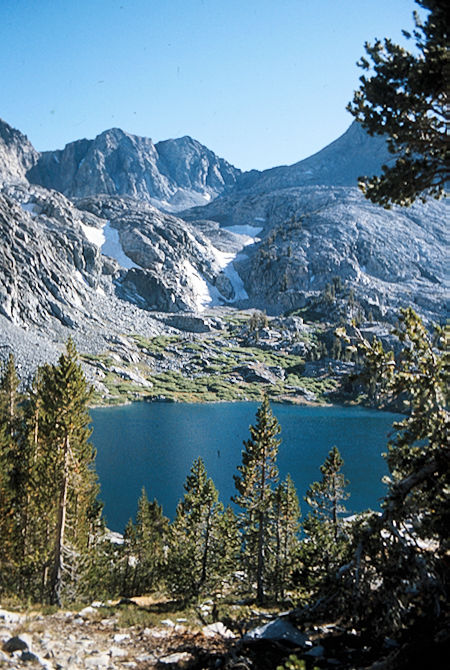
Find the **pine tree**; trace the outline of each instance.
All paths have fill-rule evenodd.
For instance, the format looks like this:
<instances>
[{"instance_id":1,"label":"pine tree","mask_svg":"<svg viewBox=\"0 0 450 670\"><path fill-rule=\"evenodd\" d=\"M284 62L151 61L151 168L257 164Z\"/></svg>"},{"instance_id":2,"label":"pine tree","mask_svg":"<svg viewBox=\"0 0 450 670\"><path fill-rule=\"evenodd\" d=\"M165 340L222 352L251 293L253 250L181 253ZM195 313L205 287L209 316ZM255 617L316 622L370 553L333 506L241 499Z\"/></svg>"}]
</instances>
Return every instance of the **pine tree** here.
<instances>
[{"instance_id":1,"label":"pine tree","mask_svg":"<svg viewBox=\"0 0 450 670\"><path fill-rule=\"evenodd\" d=\"M287 587L290 582L290 577L297 558L299 547L300 514L300 506L294 483L288 473L285 481L281 482L275 490L273 503L274 509L275 537L275 549L274 572L272 580L276 598L283 598Z\"/></svg>"},{"instance_id":2,"label":"pine tree","mask_svg":"<svg viewBox=\"0 0 450 670\"><path fill-rule=\"evenodd\" d=\"M312 484L306 493L305 500L312 509L303 523L303 529L305 536L301 546L300 555L300 571L302 575L304 585L310 589L322 587L334 577L349 547L349 541L340 517L346 510L342 502L350 496L346 490L348 483L340 471L344 462L337 447L332 447L324 463L320 468L322 479Z\"/></svg>"},{"instance_id":3,"label":"pine tree","mask_svg":"<svg viewBox=\"0 0 450 670\"><path fill-rule=\"evenodd\" d=\"M167 580L172 591L188 600L198 597L201 592L207 588L214 579L214 555L218 540L219 526L219 521L223 508L218 499L218 492L211 478L208 478L205 466L201 458L197 458L194 462L184 485L185 490L184 499L177 505L176 517L170 529L170 549L168 563Z\"/></svg>"},{"instance_id":4,"label":"pine tree","mask_svg":"<svg viewBox=\"0 0 450 670\"><path fill-rule=\"evenodd\" d=\"M330 451L324 463L320 468L322 475L322 481L313 483L308 490L305 497L306 502L312 507L317 517L321 520L331 522L331 526L334 539L337 540L341 528L340 515L347 511L344 505L342 504L344 500L348 499L349 495L346 489L348 482L340 471L344 463L339 451L335 445Z\"/></svg>"},{"instance_id":5,"label":"pine tree","mask_svg":"<svg viewBox=\"0 0 450 670\"><path fill-rule=\"evenodd\" d=\"M131 589L132 595L141 595L149 592L156 587L163 577L165 565L165 546L167 541L168 527L168 519L162 514L162 508L156 500L149 501L144 487L138 502L138 507L131 546L135 559L134 572Z\"/></svg>"},{"instance_id":6,"label":"pine tree","mask_svg":"<svg viewBox=\"0 0 450 670\"><path fill-rule=\"evenodd\" d=\"M238 524L238 520L232 508L228 505L223 514L218 517L217 536L213 556L213 574L218 576L217 581L221 591L234 589L240 560L240 555L242 539Z\"/></svg>"},{"instance_id":7,"label":"pine tree","mask_svg":"<svg viewBox=\"0 0 450 670\"><path fill-rule=\"evenodd\" d=\"M239 516L240 526L243 533L243 556L244 564L250 583L256 580L257 600L259 604L263 603L265 598L265 584L268 578L270 545L273 538L273 488L278 479L278 471L276 461L279 445L281 441L278 437L281 429L277 419L273 416L267 395L256 413L257 421L255 426L250 426L250 439L244 442L244 449L242 453L242 465L238 467L239 475L234 476L235 484L238 494L232 499L242 510Z\"/></svg>"},{"instance_id":8,"label":"pine tree","mask_svg":"<svg viewBox=\"0 0 450 670\"><path fill-rule=\"evenodd\" d=\"M0 578L0 590L4 580L11 584L17 569L17 551L20 538L18 526L20 511L20 497L18 487L18 479L21 466L20 457L20 446L18 404L18 393L19 381L16 371L13 354L10 354L1 372L0 383L0 563L2 567L2 574ZM8 587L5 582L3 588Z\"/></svg>"},{"instance_id":9,"label":"pine tree","mask_svg":"<svg viewBox=\"0 0 450 670\"><path fill-rule=\"evenodd\" d=\"M74 588L79 577L80 562L89 547L89 533L93 524L92 513L96 510L95 501L98 489L94 467L95 452L88 440L90 435L88 405L91 393L78 360L73 342L69 338L66 353L62 354L57 365L47 365L42 368L40 386L42 413L40 436L41 442L38 469L42 494L50 504L47 520L51 553L47 584L49 601L55 604L61 604L62 590L65 581Z\"/></svg>"},{"instance_id":10,"label":"pine tree","mask_svg":"<svg viewBox=\"0 0 450 670\"><path fill-rule=\"evenodd\" d=\"M358 64L366 73L360 78L361 86L348 106L349 110L370 134L379 134L387 136L388 148L397 157L393 166L384 166L381 177L361 177L360 185L367 198L388 208L392 204L409 205L418 197L428 195L439 197L443 194L448 176L448 149L446 133L447 125L446 113L448 81L448 6L444 0L417 0L419 5L430 12L423 24L415 13L415 29L412 35L404 31L404 35L409 39L413 36L415 40L415 48L411 52L387 39L364 45L368 58L363 57Z\"/></svg>"},{"instance_id":11,"label":"pine tree","mask_svg":"<svg viewBox=\"0 0 450 670\"><path fill-rule=\"evenodd\" d=\"M442 328L436 327L434 335L430 334L414 311L410 308L401 311L399 323L394 332L402 344L399 352L385 352L379 341L368 342L356 328L356 347L365 354L368 367L380 385L380 394L389 402L398 397L404 398L406 415L403 420L394 424L395 434L388 444L387 462L391 471L382 514L369 516L362 522L353 559L342 570L342 584L351 616L361 625L377 628L380 633L416 628L434 640L433 635L441 627L446 628L445 604L448 600L448 557L450 549L448 530L450 523L449 501L450 478L449 415L447 407L449 379L448 352L448 336ZM342 334L349 343L349 336Z\"/></svg>"}]
</instances>

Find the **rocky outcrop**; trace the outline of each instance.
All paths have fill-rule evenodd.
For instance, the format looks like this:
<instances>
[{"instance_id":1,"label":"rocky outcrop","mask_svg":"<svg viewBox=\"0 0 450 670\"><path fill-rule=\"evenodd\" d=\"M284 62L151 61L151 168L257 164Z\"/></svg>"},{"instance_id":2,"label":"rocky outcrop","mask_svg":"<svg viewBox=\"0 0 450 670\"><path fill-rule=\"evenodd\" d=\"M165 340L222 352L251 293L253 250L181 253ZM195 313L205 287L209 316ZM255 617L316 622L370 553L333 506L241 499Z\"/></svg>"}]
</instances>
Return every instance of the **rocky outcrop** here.
<instances>
[{"instance_id":1,"label":"rocky outcrop","mask_svg":"<svg viewBox=\"0 0 450 670\"><path fill-rule=\"evenodd\" d=\"M93 140L84 139L67 144L63 150L45 152L41 154L38 161L28 172L30 182L55 189L70 197L83 197L101 194L129 196L154 203L168 210L174 211L198 204L204 204L214 198L235 183L240 171L235 168L195 140L189 137L168 140L154 144L150 138L134 136L115 127L102 133Z\"/></svg>"},{"instance_id":2,"label":"rocky outcrop","mask_svg":"<svg viewBox=\"0 0 450 670\"><path fill-rule=\"evenodd\" d=\"M328 202L324 202L321 190L317 194L317 206L314 207L314 188L286 191L273 194L276 199L284 196L286 206L309 201L308 209L304 204L294 215L271 229L238 266L239 271L244 280L251 304L268 307L273 313L303 307L311 296L331 298L326 296L327 287L333 280L345 288L347 301L352 289L354 300L377 319L395 319L400 307L411 305L421 314L433 320L440 320L445 312L445 303L448 296L448 285L446 281L445 232L448 210L446 203L433 202L415 205L408 209L397 208L387 211L370 203L354 188L328 189ZM270 196L266 196L266 205L270 207Z\"/></svg>"},{"instance_id":3,"label":"rocky outcrop","mask_svg":"<svg viewBox=\"0 0 450 670\"><path fill-rule=\"evenodd\" d=\"M37 187L17 186L4 186L0 193L0 354L14 352L23 379L27 378L37 366L56 359L69 335L74 339L80 351L99 352L105 350L111 335L122 333L144 333L148 336L157 335L167 329L148 312L122 296L115 283L124 272L116 261L103 255L98 245L88 239L94 231L99 235L105 222L89 212L79 210L61 194Z\"/></svg>"},{"instance_id":4,"label":"rocky outcrop","mask_svg":"<svg viewBox=\"0 0 450 670\"><path fill-rule=\"evenodd\" d=\"M400 307L411 304L421 314L434 320L443 319L448 291L445 268L445 230L448 213L447 203L434 201L416 204L410 208L395 207L388 211L367 201L356 187L345 186L337 187L319 185L287 188L258 193L251 190L231 193L200 209L196 208L182 214L185 219L194 224L196 215L214 221L225 227L250 226L257 230L261 241L248 247L235 265L245 284L249 306L267 309L273 313L304 307L309 298L318 296L336 276L354 291L358 301L376 317L393 318Z\"/></svg>"},{"instance_id":5,"label":"rocky outcrop","mask_svg":"<svg viewBox=\"0 0 450 670\"><path fill-rule=\"evenodd\" d=\"M42 325L54 317L66 326L75 327L77 319L76 312L83 311L83 306L87 301L87 289L97 289L101 268L100 256L97 249L81 235L80 224L82 220L78 212L59 193L46 194L36 191L31 195L26 189L16 189L0 196L0 312L17 325Z\"/></svg>"},{"instance_id":6,"label":"rocky outcrop","mask_svg":"<svg viewBox=\"0 0 450 670\"><path fill-rule=\"evenodd\" d=\"M123 198L98 196L100 197L77 200L77 206L84 211L89 211L99 217L117 232L117 241L129 261L117 277L116 285L120 294L146 309L170 312L190 311L199 312L219 299L223 292L233 296L233 288L229 279L223 274L220 254L201 230L171 215L161 212L148 203ZM105 245L101 252L109 254Z\"/></svg>"},{"instance_id":7,"label":"rocky outcrop","mask_svg":"<svg viewBox=\"0 0 450 670\"><path fill-rule=\"evenodd\" d=\"M26 172L35 164L38 159L39 154L33 147L25 135L0 119L0 183L15 183L26 182Z\"/></svg>"},{"instance_id":8,"label":"rocky outcrop","mask_svg":"<svg viewBox=\"0 0 450 670\"><path fill-rule=\"evenodd\" d=\"M211 654L213 664L217 656L225 653L236 637L223 623L219 622L206 626L199 630L166 618L151 626L137 626L121 627L119 622L120 608L130 606L140 608L139 600L146 603L151 599L137 598L108 604L97 601L77 612L62 611L49 615L35 613L30 615L19 614L0 609L0 668L42 668L46 670L55 670L63 668L70 670L110 670L132 668L189 668L200 657L205 658Z\"/></svg>"}]
</instances>

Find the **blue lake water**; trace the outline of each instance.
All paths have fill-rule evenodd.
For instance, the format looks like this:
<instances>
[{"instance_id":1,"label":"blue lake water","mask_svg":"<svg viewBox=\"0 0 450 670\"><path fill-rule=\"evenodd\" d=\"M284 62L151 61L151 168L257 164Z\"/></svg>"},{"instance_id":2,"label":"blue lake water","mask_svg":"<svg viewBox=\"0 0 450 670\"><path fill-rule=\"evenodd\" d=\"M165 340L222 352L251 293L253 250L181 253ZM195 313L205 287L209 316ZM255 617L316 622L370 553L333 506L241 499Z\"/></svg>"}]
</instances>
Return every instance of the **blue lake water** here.
<instances>
[{"instance_id":1,"label":"blue lake water","mask_svg":"<svg viewBox=\"0 0 450 670\"><path fill-rule=\"evenodd\" d=\"M144 485L150 499L157 498L168 517L173 518L177 502L183 495L183 485L194 459L201 455L225 505L235 492L233 476L241 460L243 440L249 438L249 426L254 423L258 403L233 403L181 404L140 402L125 406L92 410L93 430L92 441L97 450L97 470L101 485L101 498L105 505L105 515L109 527L121 532L130 517L134 518L137 500ZM308 511L303 498L309 485L320 478L319 468L333 445L338 447L345 461L343 471L350 484L351 496L347 502L349 513L361 511L370 507L376 509L386 489L380 480L388 471L381 454L386 450L387 437L399 415L357 407L306 407L273 404L272 409L282 428L278 460L281 479L289 472L296 485L303 511Z\"/></svg>"}]
</instances>

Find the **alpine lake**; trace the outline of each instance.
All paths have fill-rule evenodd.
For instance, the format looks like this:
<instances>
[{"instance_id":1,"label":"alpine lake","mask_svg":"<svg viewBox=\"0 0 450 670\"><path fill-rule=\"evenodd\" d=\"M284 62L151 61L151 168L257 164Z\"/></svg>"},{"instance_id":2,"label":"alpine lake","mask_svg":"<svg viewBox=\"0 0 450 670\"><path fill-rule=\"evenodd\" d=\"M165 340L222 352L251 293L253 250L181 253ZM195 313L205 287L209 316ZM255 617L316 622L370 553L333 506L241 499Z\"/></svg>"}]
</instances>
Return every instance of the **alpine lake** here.
<instances>
[{"instance_id":1,"label":"alpine lake","mask_svg":"<svg viewBox=\"0 0 450 670\"><path fill-rule=\"evenodd\" d=\"M138 499L144 486L150 500L156 498L169 518L174 518L177 503L185 493L183 486L195 458L201 457L219 492L221 500L226 507L235 491L233 475L237 474L237 466L241 464L242 442L250 437L249 426L255 423L258 403L250 402L211 403L199 404L152 402L138 402L122 406L91 409L93 431L91 440L97 451L96 466L101 487L100 498L103 502L107 525L112 530L122 532L128 520L135 517ZM382 477L389 472L382 454L387 448L387 442L394 421L401 419L400 415L354 406L305 406L272 404L272 410L281 425L281 441L277 462L281 479L290 474L296 486L303 514L309 510L303 498L311 483L321 478L320 467L333 445L338 447L344 460L343 472L349 482L350 497L346 504L349 515L369 508L377 510L385 493Z\"/></svg>"}]
</instances>

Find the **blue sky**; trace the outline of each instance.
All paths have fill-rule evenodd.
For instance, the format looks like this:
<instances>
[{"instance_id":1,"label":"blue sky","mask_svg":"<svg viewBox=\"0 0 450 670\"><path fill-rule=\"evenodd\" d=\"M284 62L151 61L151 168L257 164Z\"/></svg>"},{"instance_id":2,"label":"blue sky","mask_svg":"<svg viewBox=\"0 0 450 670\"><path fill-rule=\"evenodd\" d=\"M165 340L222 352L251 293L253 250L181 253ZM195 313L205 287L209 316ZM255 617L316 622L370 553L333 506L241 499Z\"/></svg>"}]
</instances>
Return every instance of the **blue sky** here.
<instances>
[{"instance_id":1,"label":"blue sky","mask_svg":"<svg viewBox=\"0 0 450 670\"><path fill-rule=\"evenodd\" d=\"M364 41L387 36L402 42L401 29L412 28L412 12L418 6L410 0L0 0L0 117L26 134L38 150L61 148L68 142L85 137L92 138L107 128L116 127L157 141L189 134L241 169L263 169L282 164L291 164L314 153L342 134L353 120L345 109L361 73L355 63L362 54Z\"/></svg>"}]
</instances>

